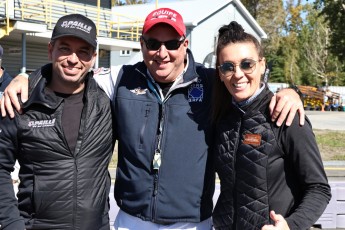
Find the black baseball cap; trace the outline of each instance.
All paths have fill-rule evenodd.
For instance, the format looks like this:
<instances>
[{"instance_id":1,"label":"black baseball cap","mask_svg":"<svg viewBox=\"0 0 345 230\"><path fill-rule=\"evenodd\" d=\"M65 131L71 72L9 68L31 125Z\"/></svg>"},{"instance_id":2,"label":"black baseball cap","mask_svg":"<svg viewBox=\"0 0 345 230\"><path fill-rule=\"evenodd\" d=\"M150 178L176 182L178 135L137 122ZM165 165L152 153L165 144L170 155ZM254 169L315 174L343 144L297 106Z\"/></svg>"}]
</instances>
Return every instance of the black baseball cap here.
<instances>
[{"instance_id":1,"label":"black baseball cap","mask_svg":"<svg viewBox=\"0 0 345 230\"><path fill-rule=\"evenodd\" d=\"M59 38L66 36L73 36L82 39L91 45L96 49L97 47L97 34L96 27L93 21L83 15L79 14L70 14L60 18L57 22L54 28L51 39L53 40Z\"/></svg>"}]
</instances>

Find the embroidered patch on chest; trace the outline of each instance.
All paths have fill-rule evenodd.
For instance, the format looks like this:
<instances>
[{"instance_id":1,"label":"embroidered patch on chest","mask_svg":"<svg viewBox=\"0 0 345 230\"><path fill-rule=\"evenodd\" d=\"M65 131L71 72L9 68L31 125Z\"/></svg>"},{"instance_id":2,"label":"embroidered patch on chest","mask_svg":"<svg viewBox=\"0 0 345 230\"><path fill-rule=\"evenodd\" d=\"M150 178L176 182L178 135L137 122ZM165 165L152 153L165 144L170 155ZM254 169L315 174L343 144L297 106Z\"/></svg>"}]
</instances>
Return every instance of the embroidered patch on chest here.
<instances>
[{"instance_id":1,"label":"embroidered patch on chest","mask_svg":"<svg viewBox=\"0 0 345 230\"><path fill-rule=\"evenodd\" d=\"M139 95L146 94L147 90L148 89L142 89L139 87L131 90L130 89L131 92L137 95Z\"/></svg>"},{"instance_id":2,"label":"embroidered patch on chest","mask_svg":"<svg viewBox=\"0 0 345 230\"><path fill-rule=\"evenodd\" d=\"M49 127L55 126L55 122L56 120L55 118L50 120L46 120L30 121L28 123L28 127L32 128L36 128Z\"/></svg>"},{"instance_id":3,"label":"embroidered patch on chest","mask_svg":"<svg viewBox=\"0 0 345 230\"><path fill-rule=\"evenodd\" d=\"M252 145L255 146L260 146L261 142L261 135L259 134L245 134L244 137L243 143L246 144Z\"/></svg>"},{"instance_id":4,"label":"embroidered patch on chest","mask_svg":"<svg viewBox=\"0 0 345 230\"><path fill-rule=\"evenodd\" d=\"M188 90L188 101L191 102L202 102L203 100L204 93L204 89L203 84L199 83L195 83L190 86Z\"/></svg>"}]
</instances>

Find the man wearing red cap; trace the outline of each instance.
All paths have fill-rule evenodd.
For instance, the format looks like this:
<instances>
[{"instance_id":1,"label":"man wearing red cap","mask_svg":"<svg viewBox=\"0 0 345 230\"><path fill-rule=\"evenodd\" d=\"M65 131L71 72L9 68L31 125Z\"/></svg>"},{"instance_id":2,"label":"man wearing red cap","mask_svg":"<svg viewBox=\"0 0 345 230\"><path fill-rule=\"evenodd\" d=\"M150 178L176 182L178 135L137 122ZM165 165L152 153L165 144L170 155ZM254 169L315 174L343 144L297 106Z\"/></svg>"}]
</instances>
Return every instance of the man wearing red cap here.
<instances>
[{"instance_id":1,"label":"man wearing red cap","mask_svg":"<svg viewBox=\"0 0 345 230\"><path fill-rule=\"evenodd\" d=\"M177 12L171 9L167 8L161 8L150 13L146 18L142 33L145 34L155 25L159 23L164 23L168 24L173 27L180 36L185 36L186 32L186 28L183 21L182 16Z\"/></svg>"},{"instance_id":2,"label":"man wearing red cap","mask_svg":"<svg viewBox=\"0 0 345 230\"><path fill-rule=\"evenodd\" d=\"M209 147L211 143L212 135L211 125L208 123L214 75L214 69L207 69L202 65L195 62L192 54L188 47L188 40L186 36L186 29L181 14L169 8L160 8L150 13L145 20L143 31L140 41L144 61L133 65L125 65L117 72L114 68L111 74L100 75L96 80L112 99L115 118L115 126L118 142L118 163L115 186L115 198L120 210L115 222L115 229L184 229L207 230L212 229L211 215L213 207L212 199L215 185L215 176ZM301 103L298 95L294 93L296 102Z\"/></svg>"},{"instance_id":3,"label":"man wearing red cap","mask_svg":"<svg viewBox=\"0 0 345 230\"><path fill-rule=\"evenodd\" d=\"M109 69L101 69L95 73L95 79L112 100L115 136L118 141L118 163L115 186L115 198L120 210L115 222L115 229L153 230L164 229L183 229L208 230L212 228L211 214L213 207L212 199L215 185L215 176L209 147L212 141L212 130L209 121L213 80L215 76L214 69L208 69L195 61L191 52L188 48L188 40L186 36L186 29L181 14L169 8L160 8L150 13L145 20L143 31L140 41L144 61L131 65L126 65ZM297 109L302 109L302 118L304 114L303 107L296 106L302 104L297 94L288 90L280 92L280 99L275 107L275 117L281 112L278 122L283 121L290 110L287 122L291 121ZM26 97L24 89L19 89L23 92L22 99Z\"/></svg>"}]
</instances>

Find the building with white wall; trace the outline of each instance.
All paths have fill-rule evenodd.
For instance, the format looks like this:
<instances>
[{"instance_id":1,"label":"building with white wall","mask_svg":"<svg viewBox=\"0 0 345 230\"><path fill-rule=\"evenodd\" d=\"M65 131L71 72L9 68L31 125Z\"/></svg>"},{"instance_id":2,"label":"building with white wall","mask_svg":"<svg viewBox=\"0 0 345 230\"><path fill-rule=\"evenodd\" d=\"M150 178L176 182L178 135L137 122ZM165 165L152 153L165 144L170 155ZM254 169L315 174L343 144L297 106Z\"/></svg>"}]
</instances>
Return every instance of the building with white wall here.
<instances>
[{"instance_id":1,"label":"building with white wall","mask_svg":"<svg viewBox=\"0 0 345 230\"><path fill-rule=\"evenodd\" d=\"M203 63L210 53L211 62L205 64L209 64L213 61L211 56L214 51L218 29L223 25L228 24L232 21L236 21L244 27L246 31L254 35L260 40L267 38L267 35L239 0L219 0L215 1L203 0L188 0L178 1L159 3L158 8L162 8L166 7L171 8L179 12L183 16L187 31L187 37L189 40L189 47L192 51L197 62ZM147 14L156 8L156 4L152 3L153 4L135 5L119 6L111 8L113 12L125 14L132 14L143 19L144 20ZM113 52L111 60L112 65L123 63L123 59L132 63L142 60L141 54L138 49L133 52L125 58L124 58L120 52Z\"/></svg>"}]
</instances>

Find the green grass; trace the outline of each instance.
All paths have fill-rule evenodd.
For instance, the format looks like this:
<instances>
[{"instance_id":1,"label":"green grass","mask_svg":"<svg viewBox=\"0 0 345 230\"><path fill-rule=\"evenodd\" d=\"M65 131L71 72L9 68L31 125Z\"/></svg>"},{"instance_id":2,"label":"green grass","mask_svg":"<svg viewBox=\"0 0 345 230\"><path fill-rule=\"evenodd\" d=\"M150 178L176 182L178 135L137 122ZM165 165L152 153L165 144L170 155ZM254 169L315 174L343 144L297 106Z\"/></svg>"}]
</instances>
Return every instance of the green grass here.
<instances>
[{"instance_id":1,"label":"green grass","mask_svg":"<svg viewBox=\"0 0 345 230\"><path fill-rule=\"evenodd\" d=\"M323 160L339 160L344 161L345 159L345 131L341 131L319 130L314 130L314 131L321 155Z\"/></svg>"},{"instance_id":2,"label":"green grass","mask_svg":"<svg viewBox=\"0 0 345 230\"><path fill-rule=\"evenodd\" d=\"M335 131L331 131L317 130L313 132L316 134L316 137L318 144L327 145L333 147L345 147L345 132Z\"/></svg>"}]
</instances>

